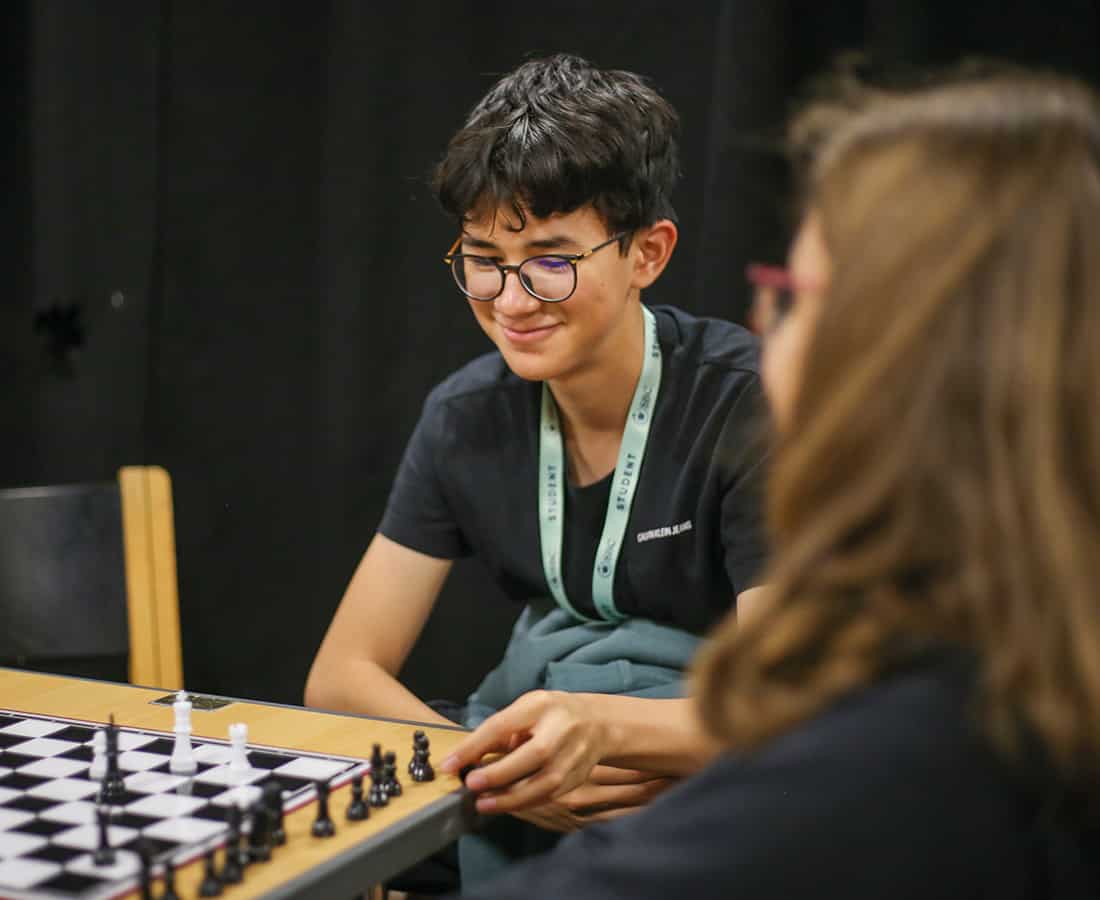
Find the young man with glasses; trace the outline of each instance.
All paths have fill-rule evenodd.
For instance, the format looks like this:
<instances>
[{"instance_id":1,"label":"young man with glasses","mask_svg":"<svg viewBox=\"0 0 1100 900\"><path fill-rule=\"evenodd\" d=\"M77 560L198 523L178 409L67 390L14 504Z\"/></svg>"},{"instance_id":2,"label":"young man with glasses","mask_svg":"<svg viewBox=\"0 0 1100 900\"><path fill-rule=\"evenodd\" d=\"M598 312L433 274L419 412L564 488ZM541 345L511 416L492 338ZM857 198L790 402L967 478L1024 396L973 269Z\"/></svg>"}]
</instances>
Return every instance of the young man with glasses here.
<instances>
[{"instance_id":1,"label":"young man with glasses","mask_svg":"<svg viewBox=\"0 0 1100 900\"><path fill-rule=\"evenodd\" d=\"M677 116L667 102L634 73L597 69L577 57L559 56L526 63L494 85L450 143L436 174L437 196L460 230L444 261L496 351L465 365L430 393L398 474L383 521L355 574L309 674L308 704L429 722L448 721L395 680L456 557L477 553L506 593L524 607L503 662L481 684L459 716L474 732L439 768L453 772L497 750L505 756L466 777L482 812L510 812L540 827L524 832L505 816L487 842L463 845L463 876L486 873L495 862L547 847L550 835L637 809L676 778L699 769L713 753L684 697L683 672L703 634L737 604L743 615L764 555L758 489L761 461L757 346L749 332L728 323L695 318L673 307L646 308L639 298L665 269L678 238L670 197L678 175Z\"/></svg>"}]
</instances>

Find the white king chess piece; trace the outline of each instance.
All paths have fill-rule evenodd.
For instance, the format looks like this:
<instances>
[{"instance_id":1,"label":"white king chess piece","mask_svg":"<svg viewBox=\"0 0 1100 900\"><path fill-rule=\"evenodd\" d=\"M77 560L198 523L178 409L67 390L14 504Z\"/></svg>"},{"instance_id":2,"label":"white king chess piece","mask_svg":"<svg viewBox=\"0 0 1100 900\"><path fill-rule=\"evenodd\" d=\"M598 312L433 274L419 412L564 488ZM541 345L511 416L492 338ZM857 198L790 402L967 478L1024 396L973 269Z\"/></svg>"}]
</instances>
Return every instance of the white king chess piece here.
<instances>
[{"instance_id":1,"label":"white king chess piece","mask_svg":"<svg viewBox=\"0 0 1100 900\"><path fill-rule=\"evenodd\" d=\"M195 774L197 767L191 743L191 716L192 704L185 692L181 690L177 694L173 706L175 717L174 731L175 740L169 764L170 773L184 775Z\"/></svg>"}]
</instances>

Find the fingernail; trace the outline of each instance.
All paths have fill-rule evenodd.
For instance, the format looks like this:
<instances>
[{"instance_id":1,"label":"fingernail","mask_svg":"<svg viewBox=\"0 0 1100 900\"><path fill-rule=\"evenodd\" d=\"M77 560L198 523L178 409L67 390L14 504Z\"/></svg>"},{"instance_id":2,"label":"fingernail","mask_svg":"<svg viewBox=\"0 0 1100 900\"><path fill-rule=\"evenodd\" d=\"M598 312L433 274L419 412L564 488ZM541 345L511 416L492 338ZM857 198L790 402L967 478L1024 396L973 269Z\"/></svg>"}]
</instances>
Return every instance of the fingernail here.
<instances>
[{"instance_id":1,"label":"fingernail","mask_svg":"<svg viewBox=\"0 0 1100 900\"><path fill-rule=\"evenodd\" d=\"M451 755L444 759L440 765L440 770L446 774L452 774L458 770L459 766L457 756Z\"/></svg>"},{"instance_id":2,"label":"fingernail","mask_svg":"<svg viewBox=\"0 0 1100 900\"><path fill-rule=\"evenodd\" d=\"M467 777L465 783L468 788L475 791L481 791L488 787L487 779L481 772L473 771Z\"/></svg>"},{"instance_id":3,"label":"fingernail","mask_svg":"<svg viewBox=\"0 0 1100 900\"><path fill-rule=\"evenodd\" d=\"M476 805L478 812L485 813L490 813L496 810L497 803L496 798L490 797L482 797L477 800Z\"/></svg>"}]
</instances>

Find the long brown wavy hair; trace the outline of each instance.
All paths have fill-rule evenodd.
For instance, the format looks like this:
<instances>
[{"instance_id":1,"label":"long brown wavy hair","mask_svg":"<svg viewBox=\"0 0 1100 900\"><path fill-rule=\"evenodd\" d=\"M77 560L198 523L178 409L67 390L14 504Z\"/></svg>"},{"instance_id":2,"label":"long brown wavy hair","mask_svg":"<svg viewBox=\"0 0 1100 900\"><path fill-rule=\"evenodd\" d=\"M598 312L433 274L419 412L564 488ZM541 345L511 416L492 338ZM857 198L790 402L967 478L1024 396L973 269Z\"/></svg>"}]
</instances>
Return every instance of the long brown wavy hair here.
<instances>
[{"instance_id":1,"label":"long brown wavy hair","mask_svg":"<svg viewBox=\"0 0 1100 900\"><path fill-rule=\"evenodd\" d=\"M855 101L810 108L792 129L807 161L807 209L818 214L833 273L803 367L791 422L779 438L768 488L768 516L776 551L767 580L771 594L759 618L724 623L697 661L696 687L703 719L712 734L732 746L751 746L811 716L845 692L872 681L918 646L945 641L970 649L979 663L982 719L993 741L1010 752L1026 728L1067 775L1095 780L1100 769L1100 117L1090 92L1056 77L999 74L901 94L864 91Z\"/></svg>"}]
</instances>

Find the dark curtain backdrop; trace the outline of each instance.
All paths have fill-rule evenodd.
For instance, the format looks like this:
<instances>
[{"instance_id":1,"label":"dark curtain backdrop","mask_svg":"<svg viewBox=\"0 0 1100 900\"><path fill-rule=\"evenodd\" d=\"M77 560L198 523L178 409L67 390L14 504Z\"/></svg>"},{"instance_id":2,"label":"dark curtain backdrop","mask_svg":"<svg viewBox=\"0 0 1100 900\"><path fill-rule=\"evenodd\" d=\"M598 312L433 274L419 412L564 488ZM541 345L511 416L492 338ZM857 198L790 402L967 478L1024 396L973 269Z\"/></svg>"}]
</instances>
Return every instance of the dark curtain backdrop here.
<instances>
[{"instance_id":1,"label":"dark curtain backdrop","mask_svg":"<svg viewBox=\"0 0 1100 900\"><path fill-rule=\"evenodd\" d=\"M681 112L684 127L681 243L669 270L647 299L678 304L694 312L740 319L747 303L740 273L749 259L781 260L790 222L785 170L769 146L806 81L843 50L866 50L877 65L948 63L970 53L1013 59L1098 78L1098 16L1092 2L756 2L560 2L549 8L483 0L477 4L175 0L19 0L3 10L0 161L6 181L0 225L8 273L0 307L0 485L110 479L122 463L162 463L174 477L186 681L192 689L297 702L313 652L383 509L393 474L426 392L451 370L488 347L439 260L455 233L426 188L427 173L466 111L497 77L532 52L570 51L648 75ZM426 696L462 696L499 651L514 615L475 563L459 565L405 671L409 685Z\"/></svg>"}]
</instances>

